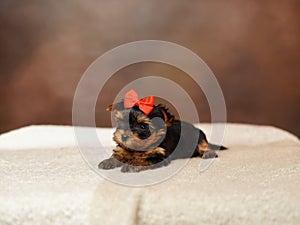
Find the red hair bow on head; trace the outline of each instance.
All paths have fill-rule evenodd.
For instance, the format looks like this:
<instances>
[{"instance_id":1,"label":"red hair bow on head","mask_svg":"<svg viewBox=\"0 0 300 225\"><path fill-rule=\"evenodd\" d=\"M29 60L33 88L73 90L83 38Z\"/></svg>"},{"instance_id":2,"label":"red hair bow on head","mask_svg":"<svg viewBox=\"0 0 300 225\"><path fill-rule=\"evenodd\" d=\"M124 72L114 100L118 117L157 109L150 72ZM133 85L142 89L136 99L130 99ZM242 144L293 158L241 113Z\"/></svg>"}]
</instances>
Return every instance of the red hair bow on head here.
<instances>
[{"instance_id":1,"label":"red hair bow on head","mask_svg":"<svg viewBox=\"0 0 300 225\"><path fill-rule=\"evenodd\" d=\"M138 97L137 93L132 89L125 94L124 103L124 108L131 108L134 106L138 106L140 110L146 114L147 115L153 110L154 100L154 96L149 96L140 100Z\"/></svg>"}]
</instances>

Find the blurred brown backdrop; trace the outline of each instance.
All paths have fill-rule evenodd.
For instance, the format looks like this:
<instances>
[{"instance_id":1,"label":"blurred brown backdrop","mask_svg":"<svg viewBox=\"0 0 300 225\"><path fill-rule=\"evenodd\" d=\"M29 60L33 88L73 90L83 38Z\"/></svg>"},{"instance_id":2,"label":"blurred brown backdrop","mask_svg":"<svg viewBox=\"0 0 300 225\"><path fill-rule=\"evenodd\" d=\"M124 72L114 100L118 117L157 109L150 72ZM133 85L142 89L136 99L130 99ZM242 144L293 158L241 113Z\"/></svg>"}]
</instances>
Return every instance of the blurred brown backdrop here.
<instances>
[{"instance_id":1,"label":"blurred brown backdrop","mask_svg":"<svg viewBox=\"0 0 300 225\"><path fill-rule=\"evenodd\" d=\"M296 0L274 0L258 1L241 0L183 1L179 0L167 1L144 1L134 0L112 1L89 1L82 0L42 1L38 0L26 1L2 0L0 4L0 80L1 84L0 95L0 132L31 124L72 124L72 101L76 86L84 71L95 59L106 51L121 44L137 40L150 39L166 40L180 44L194 51L208 64L215 74L223 90L227 106L228 121L274 125L300 135L299 117L300 113L300 93L299 89L300 57L300 2ZM96 115L98 126L110 126L110 115L103 109L110 103L121 88L140 74L161 75L180 83L189 93L197 105L202 121L209 121L210 113L207 103L198 86L182 72L169 66L151 63L131 65L118 72L106 85L102 92L98 103Z\"/></svg>"}]
</instances>

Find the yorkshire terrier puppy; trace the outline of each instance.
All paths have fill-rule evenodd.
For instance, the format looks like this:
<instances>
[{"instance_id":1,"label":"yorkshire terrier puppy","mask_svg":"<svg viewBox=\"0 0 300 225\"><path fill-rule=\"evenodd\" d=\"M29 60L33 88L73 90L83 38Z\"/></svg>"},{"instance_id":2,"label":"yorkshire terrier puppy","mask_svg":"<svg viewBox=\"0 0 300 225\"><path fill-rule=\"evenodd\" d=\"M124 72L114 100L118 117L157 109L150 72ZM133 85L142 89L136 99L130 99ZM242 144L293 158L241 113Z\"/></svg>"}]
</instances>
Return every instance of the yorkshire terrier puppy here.
<instances>
[{"instance_id":1,"label":"yorkshire terrier puppy","mask_svg":"<svg viewBox=\"0 0 300 225\"><path fill-rule=\"evenodd\" d=\"M167 108L162 105L154 105L154 97L152 96L139 100L137 94L133 89L126 93L123 102L108 106L107 110L112 112L117 126L116 130L113 135L113 139L117 144L111 157L99 163L98 169L113 169L120 166L122 172L137 172L148 169L152 169L167 165L174 159L194 157L198 156L204 159L218 157L216 150L222 150L227 148L208 143L205 134L199 129L195 128L192 124L175 119L173 115L169 112Z\"/></svg>"}]
</instances>

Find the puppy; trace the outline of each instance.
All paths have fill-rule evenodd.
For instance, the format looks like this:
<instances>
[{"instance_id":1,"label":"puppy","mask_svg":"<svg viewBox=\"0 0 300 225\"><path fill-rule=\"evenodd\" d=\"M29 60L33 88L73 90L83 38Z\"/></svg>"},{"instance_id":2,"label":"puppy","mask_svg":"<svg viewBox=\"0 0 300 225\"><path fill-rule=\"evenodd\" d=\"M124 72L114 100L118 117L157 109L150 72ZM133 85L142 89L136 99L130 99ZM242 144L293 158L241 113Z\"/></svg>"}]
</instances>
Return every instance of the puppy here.
<instances>
[{"instance_id":1,"label":"puppy","mask_svg":"<svg viewBox=\"0 0 300 225\"><path fill-rule=\"evenodd\" d=\"M112 112L117 126L116 130L113 135L113 139L117 144L111 157L99 163L98 169L113 169L120 166L122 172L137 172L148 169L152 169L168 165L170 161L175 159L192 157L213 158L218 156L215 150L222 150L227 148L208 143L205 134L199 129L195 128L192 124L175 119L165 106L161 105L154 105L154 97L152 96L139 100L135 90L131 90L125 94L125 99L121 102L110 106L106 109Z\"/></svg>"}]
</instances>

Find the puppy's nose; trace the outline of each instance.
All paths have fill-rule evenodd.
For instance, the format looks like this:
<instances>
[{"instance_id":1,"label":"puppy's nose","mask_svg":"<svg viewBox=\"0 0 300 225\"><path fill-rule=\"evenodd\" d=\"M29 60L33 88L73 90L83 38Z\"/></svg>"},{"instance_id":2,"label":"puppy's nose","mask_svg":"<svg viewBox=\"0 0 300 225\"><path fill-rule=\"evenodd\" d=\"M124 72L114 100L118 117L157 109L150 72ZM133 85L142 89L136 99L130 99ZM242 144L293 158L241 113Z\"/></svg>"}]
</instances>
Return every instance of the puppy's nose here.
<instances>
[{"instance_id":1,"label":"puppy's nose","mask_svg":"<svg viewBox=\"0 0 300 225\"><path fill-rule=\"evenodd\" d=\"M126 141L127 140L129 136L126 134L122 134L121 139L123 140L121 141Z\"/></svg>"}]
</instances>

